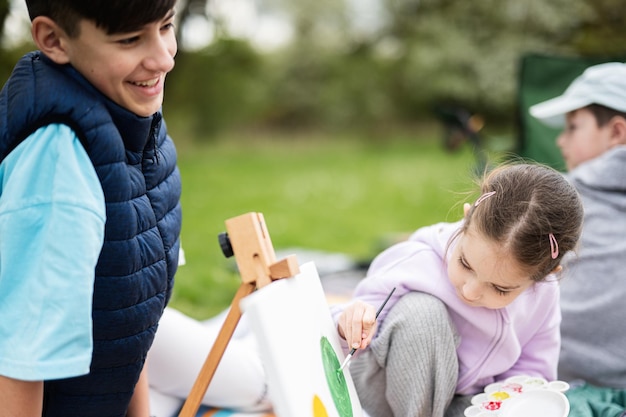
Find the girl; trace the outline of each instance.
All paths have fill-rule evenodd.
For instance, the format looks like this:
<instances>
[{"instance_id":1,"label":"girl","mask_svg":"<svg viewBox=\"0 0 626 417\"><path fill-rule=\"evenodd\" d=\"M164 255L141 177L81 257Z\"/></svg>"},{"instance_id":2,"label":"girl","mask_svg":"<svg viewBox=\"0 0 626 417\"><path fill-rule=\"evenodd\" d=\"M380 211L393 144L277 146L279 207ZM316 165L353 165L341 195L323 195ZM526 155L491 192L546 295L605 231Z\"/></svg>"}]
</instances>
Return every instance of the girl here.
<instances>
[{"instance_id":1,"label":"girl","mask_svg":"<svg viewBox=\"0 0 626 417\"><path fill-rule=\"evenodd\" d=\"M365 349L353 360L350 368L362 405L371 417L401 417L459 415L468 403L461 396L480 393L487 384L518 374L555 379L560 344L559 327L560 320L558 283L554 273L561 272L560 262L563 256L574 248L580 235L583 211L578 194L559 172L544 166L532 164L513 164L496 168L483 179L480 196L472 206L464 204L464 220L456 223L442 223L419 229L406 241L393 246L375 258L366 277L356 288L355 301L334 311L340 336L346 340L348 348ZM376 321L374 312L394 286L396 290ZM459 396L454 407L450 406L455 394Z\"/></svg>"}]
</instances>

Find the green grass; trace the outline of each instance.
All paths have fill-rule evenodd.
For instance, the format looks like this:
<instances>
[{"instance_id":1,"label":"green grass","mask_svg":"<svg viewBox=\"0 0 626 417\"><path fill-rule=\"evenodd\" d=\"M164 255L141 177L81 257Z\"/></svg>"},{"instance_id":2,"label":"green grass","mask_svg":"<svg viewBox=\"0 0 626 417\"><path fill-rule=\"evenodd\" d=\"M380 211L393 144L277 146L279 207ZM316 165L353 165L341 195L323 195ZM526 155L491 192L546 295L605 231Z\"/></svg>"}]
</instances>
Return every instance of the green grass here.
<instances>
[{"instance_id":1,"label":"green grass","mask_svg":"<svg viewBox=\"0 0 626 417\"><path fill-rule=\"evenodd\" d=\"M371 259L384 245L384 239L391 234L409 232L421 226L441 221L453 221L460 218L464 192L472 189L473 156L468 149L452 154L444 152L434 130L421 134L394 134L382 139L365 139L354 136L337 137L317 135L249 139L238 136L228 136L203 145L179 141L179 163L183 184L183 225L182 238L187 264L179 269L171 305L196 318L209 318L229 305L241 280L234 270L234 259L226 259L220 251L217 235L225 230L224 220L250 212L263 213L275 250L295 247L345 253L357 259Z\"/></svg>"}]
</instances>

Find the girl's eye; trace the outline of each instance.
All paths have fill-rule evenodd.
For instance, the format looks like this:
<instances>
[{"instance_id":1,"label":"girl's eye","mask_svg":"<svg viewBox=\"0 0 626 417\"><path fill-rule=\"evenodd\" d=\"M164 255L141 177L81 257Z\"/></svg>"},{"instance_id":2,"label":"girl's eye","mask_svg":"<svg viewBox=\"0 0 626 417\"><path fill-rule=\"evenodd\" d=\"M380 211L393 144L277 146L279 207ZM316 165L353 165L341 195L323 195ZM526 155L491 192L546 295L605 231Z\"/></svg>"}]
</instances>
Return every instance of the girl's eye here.
<instances>
[{"instance_id":1,"label":"girl's eye","mask_svg":"<svg viewBox=\"0 0 626 417\"><path fill-rule=\"evenodd\" d=\"M471 268L466 262L465 260L462 256L458 258L458 260L460 264L463 268L467 270L471 270Z\"/></svg>"},{"instance_id":2,"label":"girl's eye","mask_svg":"<svg viewBox=\"0 0 626 417\"><path fill-rule=\"evenodd\" d=\"M173 22L170 22L166 24L161 28L161 30L165 31L176 28Z\"/></svg>"},{"instance_id":3,"label":"girl's eye","mask_svg":"<svg viewBox=\"0 0 626 417\"><path fill-rule=\"evenodd\" d=\"M502 289L496 286L493 286L494 289L499 295L504 296L506 295L510 292L508 291L502 290Z\"/></svg>"}]
</instances>

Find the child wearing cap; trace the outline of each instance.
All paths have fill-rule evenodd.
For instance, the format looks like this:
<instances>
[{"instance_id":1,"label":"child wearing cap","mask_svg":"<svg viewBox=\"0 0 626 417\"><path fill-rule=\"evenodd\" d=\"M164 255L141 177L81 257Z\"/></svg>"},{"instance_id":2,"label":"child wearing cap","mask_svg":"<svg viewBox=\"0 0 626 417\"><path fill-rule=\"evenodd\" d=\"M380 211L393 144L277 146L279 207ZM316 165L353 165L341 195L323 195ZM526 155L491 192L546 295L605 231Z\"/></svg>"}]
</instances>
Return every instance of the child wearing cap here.
<instances>
[{"instance_id":1,"label":"child wearing cap","mask_svg":"<svg viewBox=\"0 0 626 417\"><path fill-rule=\"evenodd\" d=\"M568 171L567 177L580 193L585 210L583 231L577 255L563 260L565 275L561 283L562 343L559 365L559 378L567 380L582 379L592 384L606 387L626 389L626 363L624 354L626 345L626 279L624 273L626 267L626 146L626 63L611 62L590 67L574 80L562 95L530 107L530 114L546 124L564 129L556 139Z\"/></svg>"}]
</instances>

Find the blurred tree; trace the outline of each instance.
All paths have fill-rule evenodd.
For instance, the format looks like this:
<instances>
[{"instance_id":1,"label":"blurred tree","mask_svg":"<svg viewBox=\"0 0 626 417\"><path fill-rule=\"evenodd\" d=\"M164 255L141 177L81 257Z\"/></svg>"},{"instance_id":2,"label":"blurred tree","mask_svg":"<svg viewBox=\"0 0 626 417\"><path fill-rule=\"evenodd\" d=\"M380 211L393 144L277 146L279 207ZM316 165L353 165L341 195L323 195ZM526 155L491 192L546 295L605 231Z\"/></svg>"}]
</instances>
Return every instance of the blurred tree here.
<instances>
[{"instance_id":1,"label":"blurred tree","mask_svg":"<svg viewBox=\"0 0 626 417\"><path fill-rule=\"evenodd\" d=\"M328 48L341 44L349 29L351 19L347 12L345 0L260 0L261 8L267 11L272 10L279 10L290 19L294 27L294 44L303 43L309 46L317 45Z\"/></svg>"},{"instance_id":2,"label":"blurred tree","mask_svg":"<svg viewBox=\"0 0 626 417\"><path fill-rule=\"evenodd\" d=\"M245 41L229 38L220 38L205 48L196 52L180 51L177 56L176 69L169 74L166 89L167 100L163 104L169 115L179 118L195 136L209 139L218 130L253 124L258 116L259 108L269 95L266 91L263 73L263 63L259 54Z\"/></svg>"},{"instance_id":3,"label":"blurred tree","mask_svg":"<svg viewBox=\"0 0 626 417\"><path fill-rule=\"evenodd\" d=\"M254 66L233 68L229 82L222 82L220 97L255 97L257 122L277 126L368 126L393 122L404 123L431 116L433 107L442 103L452 103L486 115L489 119L510 122L514 113L519 58L527 52L552 53L564 55L620 53L626 48L622 29L626 13L620 0L486 0L479 2L462 2L451 0L381 0L376 26L366 31L356 29L355 17L351 15L351 0L258 0L254 3L261 12L281 12L293 25L294 33L291 45L279 51L259 55ZM227 50L221 40L230 40L230 34L211 4L219 0L186 0L181 5L182 26L187 16L203 14L217 27L216 43L223 46L206 49L215 59ZM213 111L234 121L234 115L220 109L229 107L212 105ZM223 77L211 70L210 84ZM223 58L225 63L211 63L224 69L232 59ZM198 79L193 92L204 88ZM208 88L205 97L214 95L214 87ZM252 76L253 67L264 71ZM243 77L240 83L235 82L236 74ZM204 116L200 119L206 124L210 118ZM214 120L211 125L221 125Z\"/></svg>"},{"instance_id":4,"label":"blurred tree","mask_svg":"<svg viewBox=\"0 0 626 417\"><path fill-rule=\"evenodd\" d=\"M30 36L25 41L25 45L20 45L14 46L14 42L10 48L6 47L4 42L2 43L3 47L0 50L0 85L3 85L10 75L17 60L25 53L32 48L32 44L30 42ZM0 0L0 34L2 34L1 39L8 35L4 32L6 31L6 24L10 14L12 5L12 0Z\"/></svg>"},{"instance_id":5,"label":"blurred tree","mask_svg":"<svg viewBox=\"0 0 626 417\"><path fill-rule=\"evenodd\" d=\"M180 48L176 69L168 80L169 107L191 121L190 126L203 132L245 124L280 126L364 126L391 123L404 123L431 116L434 104L452 103L486 115L488 120L510 121L514 113L519 58L527 52L566 55L599 55L622 56L626 51L626 3L620 0L482 0L478 2L449 0L249 0L259 14L270 13L281 16L293 26L292 42L282 49L269 52L256 50L248 39L236 39L229 31L225 16L219 13L234 0L179 0L177 29L181 47L185 44L183 27L196 18L205 19L214 31L212 44L196 53ZM16 52L3 50L0 54L0 71L7 72L15 61ZM376 13L371 21L355 13L355 6L374 5ZM4 28L11 4L11 0L0 0L0 31Z\"/></svg>"},{"instance_id":6,"label":"blurred tree","mask_svg":"<svg viewBox=\"0 0 626 417\"><path fill-rule=\"evenodd\" d=\"M584 0L590 12L581 17L581 25L580 30L575 33L572 38L572 42L575 48L583 55L595 55L600 54L608 56L624 55L626 48L626 32L623 30L626 25L626 3L620 0Z\"/></svg>"},{"instance_id":7,"label":"blurred tree","mask_svg":"<svg viewBox=\"0 0 626 417\"><path fill-rule=\"evenodd\" d=\"M348 17L342 1L324 0L264 0L263 7L267 10L278 9L286 13L294 28L293 40L287 48L273 55L272 68L269 72L269 81L272 90L273 104L265 115L265 122L275 126L296 127L304 127L329 122L324 115L324 109L329 103L322 98L325 87L330 83L332 75L333 57L339 54L339 50Z\"/></svg>"},{"instance_id":8,"label":"blurred tree","mask_svg":"<svg viewBox=\"0 0 626 417\"><path fill-rule=\"evenodd\" d=\"M180 0L177 4L177 16L178 20L177 31L177 38L182 45L185 41L182 29L189 19L193 17L199 16L208 20L209 18L207 11L207 4L209 0Z\"/></svg>"},{"instance_id":9,"label":"blurred tree","mask_svg":"<svg viewBox=\"0 0 626 417\"><path fill-rule=\"evenodd\" d=\"M583 0L554 0L547 2L540 0L486 0L479 2L462 2L450 0L425 0L418 2L410 0L383 0L388 19L376 42L395 45L397 57L394 62L396 78L394 94L409 118L424 112L433 101L454 101L474 110L502 117L511 115L516 91L516 74L519 57L526 52L573 53L573 49L567 42L568 34L576 30L580 23L580 17L589 11Z\"/></svg>"},{"instance_id":10,"label":"blurred tree","mask_svg":"<svg viewBox=\"0 0 626 417\"><path fill-rule=\"evenodd\" d=\"M4 34L4 31L5 23L9 15L10 11L10 0L0 0L0 34Z\"/></svg>"}]
</instances>

